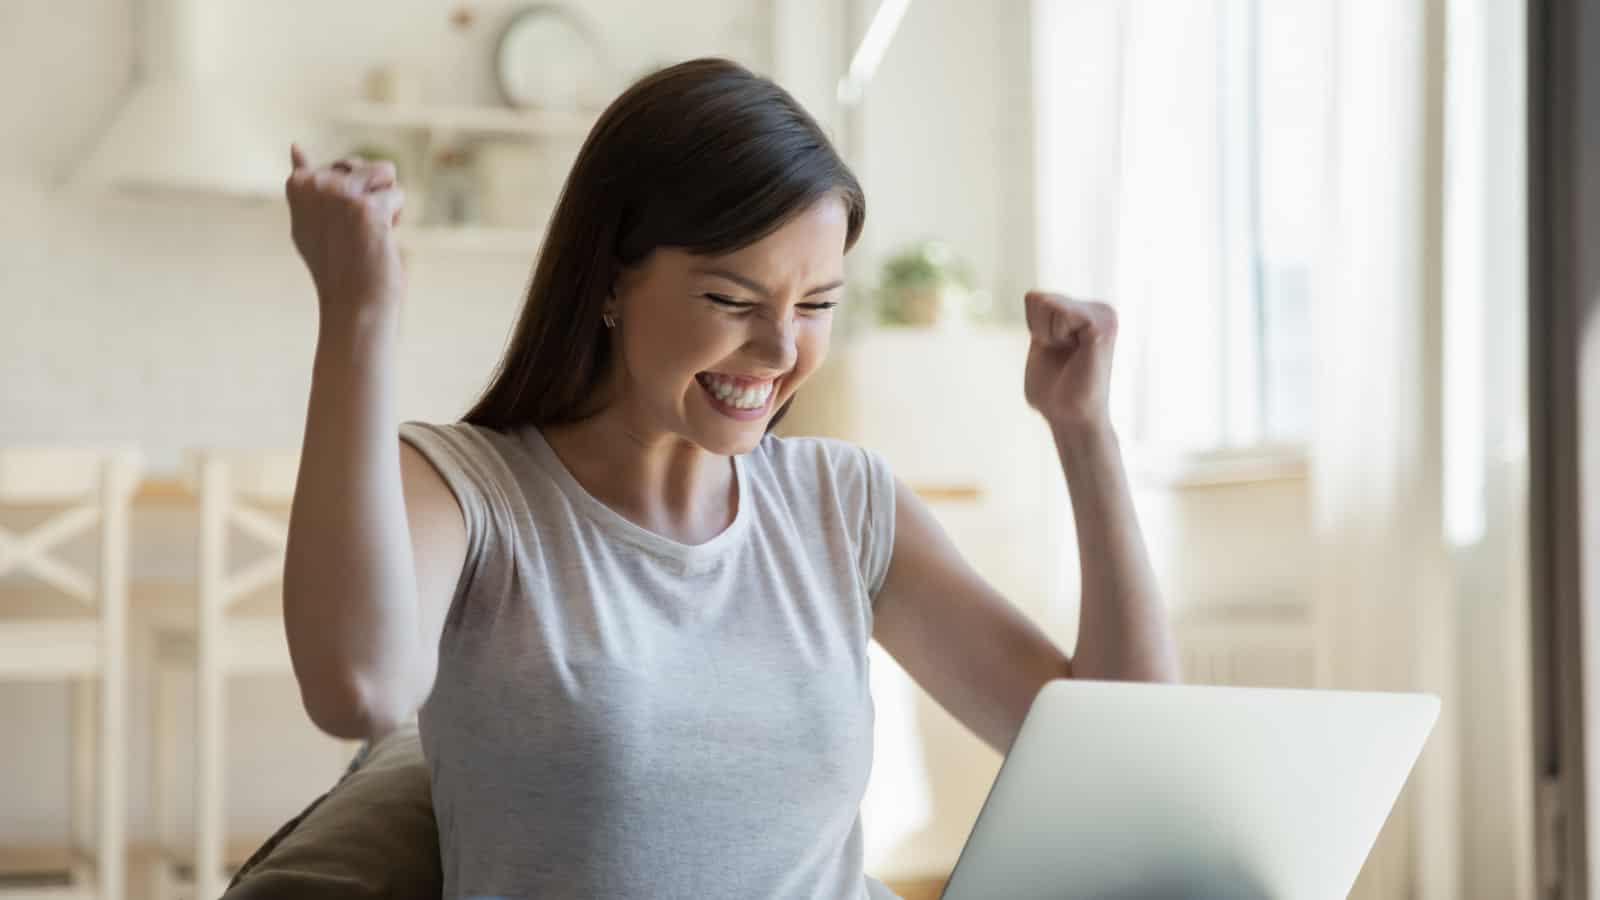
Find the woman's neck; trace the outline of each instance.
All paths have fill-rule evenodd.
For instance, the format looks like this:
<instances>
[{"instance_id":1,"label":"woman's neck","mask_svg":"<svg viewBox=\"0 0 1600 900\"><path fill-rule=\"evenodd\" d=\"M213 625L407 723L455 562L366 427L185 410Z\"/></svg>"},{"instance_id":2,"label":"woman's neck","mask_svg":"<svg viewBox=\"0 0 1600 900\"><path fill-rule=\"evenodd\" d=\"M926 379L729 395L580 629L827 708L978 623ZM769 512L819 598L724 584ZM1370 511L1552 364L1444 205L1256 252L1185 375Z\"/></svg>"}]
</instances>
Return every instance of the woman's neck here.
<instances>
[{"instance_id":1,"label":"woman's neck","mask_svg":"<svg viewBox=\"0 0 1600 900\"><path fill-rule=\"evenodd\" d=\"M646 433L612 408L579 422L541 428L541 432L567 469L585 490L622 516L651 531L684 544L702 544L719 534L733 522L739 500L737 483L731 458L709 452L676 434L666 432Z\"/></svg>"}]
</instances>

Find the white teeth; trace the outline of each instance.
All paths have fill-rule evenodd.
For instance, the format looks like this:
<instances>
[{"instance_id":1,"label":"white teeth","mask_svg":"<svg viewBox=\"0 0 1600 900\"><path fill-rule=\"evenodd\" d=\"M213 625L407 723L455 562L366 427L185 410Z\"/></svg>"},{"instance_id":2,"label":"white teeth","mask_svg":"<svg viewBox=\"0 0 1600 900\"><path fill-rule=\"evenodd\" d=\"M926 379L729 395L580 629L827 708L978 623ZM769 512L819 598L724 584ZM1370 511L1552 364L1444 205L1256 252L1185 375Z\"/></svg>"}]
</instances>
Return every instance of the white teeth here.
<instances>
[{"instance_id":1,"label":"white teeth","mask_svg":"<svg viewBox=\"0 0 1600 900\"><path fill-rule=\"evenodd\" d=\"M726 380L714 375L706 375L703 382L710 392L728 405L745 409L756 409L765 405L771 393L773 385L770 381L742 388L736 381Z\"/></svg>"}]
</instances>

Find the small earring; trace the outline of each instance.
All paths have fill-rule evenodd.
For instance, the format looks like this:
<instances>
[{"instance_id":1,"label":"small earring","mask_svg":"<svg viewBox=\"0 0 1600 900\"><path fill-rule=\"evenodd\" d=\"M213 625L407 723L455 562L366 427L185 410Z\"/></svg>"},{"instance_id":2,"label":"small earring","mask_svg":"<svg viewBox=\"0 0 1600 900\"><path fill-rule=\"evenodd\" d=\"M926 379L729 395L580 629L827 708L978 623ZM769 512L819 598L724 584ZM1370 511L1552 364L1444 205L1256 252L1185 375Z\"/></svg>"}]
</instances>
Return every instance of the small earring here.
<instances>
[{"instance_id":1,"label":"small earring","mask_svg":"<svg viewBox=\"0 0 1600 900\"><path fill-rule=\"evenodd\" d=\"M609 329L614 329L617 323L615 318L611 312L603 312L602 319L605 327Z\"/></svg>"}]
</instances>

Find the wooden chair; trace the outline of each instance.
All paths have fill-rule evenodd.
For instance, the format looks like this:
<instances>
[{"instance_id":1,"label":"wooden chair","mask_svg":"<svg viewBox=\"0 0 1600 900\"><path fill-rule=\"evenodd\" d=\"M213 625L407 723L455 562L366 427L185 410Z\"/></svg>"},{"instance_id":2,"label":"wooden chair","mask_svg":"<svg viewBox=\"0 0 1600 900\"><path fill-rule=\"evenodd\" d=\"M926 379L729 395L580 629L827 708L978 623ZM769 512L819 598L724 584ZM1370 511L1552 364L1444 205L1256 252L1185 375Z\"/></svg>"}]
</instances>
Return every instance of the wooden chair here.
<instances>
[{"instance_id":1,"label":"wooden chair","mask_svg":"<svg viewBox=\"0 0 1600 900\"><path fill-rule=\"evenodd\" d=\"M230 847L224 804L226 683L230 676L292 673L281 609L281 582L287 534L287 513L299 464L296 452L199 450L188 453L185 474L199 500L197 587L192 617L167 617L154 622L152 797L157 827L158 858L151 871L150 894L159 900L177 897L217 898L227 884L227 863L242 861L251 846ZM171 792L174 783L175 743L173 683L186 672L193 675L195 687L194 843L181 849L173 830ZM241 565L230 564L229 545L237 532L268 547L266 554ZM330 777L341 772L355 745L339 741L336 751L342 759L329 761ZM252 610L245 602L275 588L277 602Z\"/></svg>"},{"instance_id":2,"label":"wooden chair","mask_svg":"<svg viewBox=\"0 0 1600 900\"><path fill-rule=\"evenodd\" d=\"M63 682L70 685L72 710L71 819L63 872L50 875L66 883L45 885L42 878L30 887L0 879L0 897L121 900L125 888L127 796L127 708L129 507L138 477L139 451L129 446L110 448L0 446L0 506L8 515L45 515L42 521L19 532L0 526L0 576L23 572L44 585L43 590L19 589L0 616L0 682ZM98 526L97 562L92 571L52 555L52 551ZM12 735L26 734L28 723L0 723L0 728Z\"/></svg>"}]
</instances>

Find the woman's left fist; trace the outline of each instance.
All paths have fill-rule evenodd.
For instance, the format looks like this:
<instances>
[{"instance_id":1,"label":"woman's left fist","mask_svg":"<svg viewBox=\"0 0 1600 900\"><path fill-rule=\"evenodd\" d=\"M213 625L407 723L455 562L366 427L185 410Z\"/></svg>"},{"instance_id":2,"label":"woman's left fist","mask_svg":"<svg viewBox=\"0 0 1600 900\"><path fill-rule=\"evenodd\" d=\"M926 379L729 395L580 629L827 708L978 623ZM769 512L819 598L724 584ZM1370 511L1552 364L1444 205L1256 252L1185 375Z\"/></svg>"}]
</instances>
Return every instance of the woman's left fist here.
<instances>
[{"instance_id":1,"label":"woman's left fist","mask_svg":"<svg viewBox=\"0 0 1600 900\"><path fill-rule=\"evenodd\" d=\"M1102 303L1074 300L1059 294L1031 290L1025 297L1026 320L1031 339L1025 370L1025 397L1030 406L1037 410L1053 428L1101 427L1109 425L1109 382L1118 321L1114 308Z\"/></svg>"}]
</instances>

